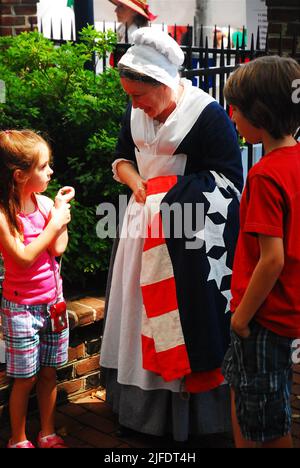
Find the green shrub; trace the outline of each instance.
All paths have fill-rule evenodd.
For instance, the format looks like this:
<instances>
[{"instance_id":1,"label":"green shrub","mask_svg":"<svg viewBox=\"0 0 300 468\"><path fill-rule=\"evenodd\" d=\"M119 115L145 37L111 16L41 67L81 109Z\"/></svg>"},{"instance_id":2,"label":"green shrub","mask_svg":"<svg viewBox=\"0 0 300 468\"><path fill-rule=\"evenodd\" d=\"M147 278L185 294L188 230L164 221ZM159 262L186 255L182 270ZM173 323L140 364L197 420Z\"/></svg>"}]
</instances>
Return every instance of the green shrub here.
<instances>
[{"instance_id":1,"label":"green shrub","mask_svg":"<svg viewBox=\"0 0 300 468\"><path fill-rule=\"evenodd\" d=\"M117 71L110 68L99 76L84 67L96 52L101 56L112 51L116 41L115 34L110 31L103 33L96 32L91 26L83 29L80 43L73 44L69 42L59 47L55 47L52 42L36 32L23 33L16 37L0 37L0 79L4 81L6 86L6 102L0 105L0 128L30 128L38 131L48 139L53 149L55 180L49 188L51 194L63 185L74 185L76 189L76 200L72 209L72 222L70 226L70 243L64 258L64 275L69 283L84 284L94 275L107 269L111 244L110 240L99 240L96 235L96 206L103 201L115 202L120 189L112 178L111 167L112 157L120 125L120 120L126 104L126 97L121 87Z\"/></svg>"}]
</instances>

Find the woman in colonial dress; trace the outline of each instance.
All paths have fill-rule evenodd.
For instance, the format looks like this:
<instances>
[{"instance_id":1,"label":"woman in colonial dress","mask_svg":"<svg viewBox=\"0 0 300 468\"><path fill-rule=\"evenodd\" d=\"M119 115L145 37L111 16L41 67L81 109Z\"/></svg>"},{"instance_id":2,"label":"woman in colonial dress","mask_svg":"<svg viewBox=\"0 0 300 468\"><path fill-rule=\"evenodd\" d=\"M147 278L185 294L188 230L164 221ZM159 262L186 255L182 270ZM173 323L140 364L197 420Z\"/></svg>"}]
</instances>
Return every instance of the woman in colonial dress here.
<instances>
[{"instance_id":1,"label":"woman in colonial dress","mask_svg":"<svg viewBox=\"0 0 300 468\"><path fill-rule=\"evenodd\" d=\"M105 380L107 400L117 414L121 427L159 436L170 433L176 441L186 441L190 434L197 435L230 431L230 412L229 389L220 372L222 361L229 343L230 309L230 283L234 249L238 232L238 217L239 195L243 185L241 158L235 130L226 113L212 97L180 77L178 71L184 60L183 53L177 43L165 33L155 31L151 28L142 28L134 33L134 44L120 60L119 67L122 86L131 99L124 116L113 163L114 178L131 189L132 193L112 256L106 299L106 316L100 362ZM162 211L165 206L178 208L177 215L164 217Z\"/></svg>"}]
</instances>

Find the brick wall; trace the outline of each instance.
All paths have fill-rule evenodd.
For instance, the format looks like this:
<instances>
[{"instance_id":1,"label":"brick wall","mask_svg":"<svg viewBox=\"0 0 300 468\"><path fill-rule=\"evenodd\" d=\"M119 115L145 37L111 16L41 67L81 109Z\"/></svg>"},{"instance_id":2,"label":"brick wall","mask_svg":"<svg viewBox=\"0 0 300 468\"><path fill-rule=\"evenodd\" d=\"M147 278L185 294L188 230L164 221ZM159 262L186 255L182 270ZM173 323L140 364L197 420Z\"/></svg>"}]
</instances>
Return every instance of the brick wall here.
<instances>
[{"instance_id":1,"label":"brick wall","mask_svg":"<svg viewBox=\"0 0 300 468\"><path fill-rule=\"evenodd\" d=\"M269 48L271 51L278 52L280 45L280 33L282 33L282 49L283 53L290 53L295 48L300 59L300 4L299 0L268 0L266 1L268 8L269 34ZM296 40L294 37L296 34Z\"/></svg>"},{"instance_id":2,"label":"brick wall","mask_svg":"<svg viewBox=\"0 0 300 468\"><path fill-rule=\"evenodd\" d=\"M37 10L36 5L39 0L0 0L0 36L9 35L15 35L21 32L31 30L31 25L34 26L37 24L37 19L36 14Z\"/></svg>"}]
</instances>

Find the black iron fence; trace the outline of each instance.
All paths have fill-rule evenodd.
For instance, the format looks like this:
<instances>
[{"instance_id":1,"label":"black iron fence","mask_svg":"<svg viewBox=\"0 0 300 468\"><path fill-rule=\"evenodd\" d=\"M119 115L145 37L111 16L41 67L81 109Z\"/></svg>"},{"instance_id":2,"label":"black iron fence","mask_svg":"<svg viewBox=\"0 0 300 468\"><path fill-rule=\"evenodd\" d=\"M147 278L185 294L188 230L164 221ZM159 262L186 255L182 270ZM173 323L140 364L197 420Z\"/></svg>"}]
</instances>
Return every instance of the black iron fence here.
<instances>
[{"instance_id":1,"label":"black iron fence","mask_svg":"<svg viewBox=\"0 0 300 468\"><path fill-rule=\"evenodd\" d=\"M260 56L270 54L267 48L262 49L260 45L261 43L260 30L258 27L256 39L253 34L251 37L250 49L246 47L247 41L246 31L243 27L242 35L236 37L236 43L234 47L233 45L231 30L229 26L226 38L227 44L226 46L223 34L220 41L218 38L218 28L215 27L213 38L213 47L209 47L209 41L207 35L204 41L203 28L201 26L200 37L198 48L190 43L182 47L185 53L185 57L184 68L182 72L182 76L193 80L193 84L197 86L214 97L229 114L229 108L225 101L223 90L228 77L239 64L244 63ZM245 143L242 149L242 153L244 172L244 176L253 165L262 155L262 146Z\"/></svg>"},{"instance_id":2,"label":"black iron fence","mask_svg":"<svg viewBox=\"0 0 300 468\"><path fill-rule=\"evenodd\" d=\"M192 27L188 25L185 29L184 35L180 34L180 45L185 55L185 59L181 72L182 76L191 80L197 86L214 97L229 114L229 110L224 98L223 89L229 75L239 65L263 55L283 55L283 40L281 34L278 43L278 50L268 50L268 36L262 41L260 29L258 26L256 37L252 34L250 40L247 36L247 32L245 28L234 39L230 25L226 34L219 35L221 29L214 27L212 41L206 35L204 38L204 29L202 25L199 32L199 43L196 45L196 38ZM128 41L128 32L126 27L125 32L126 43L118 43L111 57L102 57L100 61L94 60L94 72L98 73L104 70L109 66L116 66L120 58L131 45ZM261 145L245 144L243 151L245 174L259 158L262 152ZM286 54L299 60L299 53L297 56L297 37L295 34L292 47ZM51 23L50 32L50 39L58 46L66 42L63 38L63 29L61 24L60 39L53 39L53 28ZM171 29L173 38L179 42L178 26L174 25ZM71 24L71 41L75 42L75 32ZM113 29L117 34L117 25L114 21ZM107 30L105 22L103 22L103 33ZM43 34L43 25L41 24L41 31ZM166 29L164 24L161 29ZM261 47L263 41L265 46Z\"/></svg>"},{"instance_id":3,"label":"black iron fence","mask_svg":"<svg viewBox=\"0 0 300 468\"><path fill-rule=\"evenodd\" d=\"M261 47L262 40L261 39L260 29L258 26L256 37L252 34L250 41L250 47L247 47L248 41L246 28L244 28L233 42L233 36L230 25L225 36L222 32L221 41L219 37L220 28L215 27L212 40L211 42L207 36L204 39L203 26L201 26L199 34L199 42L197 45L193 26L187 25L185 33L179 37L178 31L179 27L175 25L171 28L174 39L180 41L181 47L185 54L185 60L182 69L182 76L192 80L195 84L205 91L211 93L224 107L223 87L229 74L240 64L263 55L275 54L282 55L283 51L283 40L281 35L278 44L278 50L271 52L268 48L268 35L265 41L266 47ZM108 65L114 63L115 67L120 58L130 46L128 39L128 32L126 26L125 31L125 43L118 43L110 61L108 57L102 57L100 66L95 63L94 68L95 73L106 69ZM63 24L60 25L60 38L54 38L53 31L53 26L51 21L49 38L58 46L66 42L63 33ZM288 53L289 56L299 59L297 52L297 35L294 35L293 45ZM75 33L73 23L71 23L70 33L70 41L75 42ZM102 22L102 29L104 33L107 29L106 22ZM117 23L113 22L113 29L117 34ZM40 26L40 32L43 33L43 24L41 21ZM161 29L166 29L164 23Z\"/></svg>"}]
</instances>

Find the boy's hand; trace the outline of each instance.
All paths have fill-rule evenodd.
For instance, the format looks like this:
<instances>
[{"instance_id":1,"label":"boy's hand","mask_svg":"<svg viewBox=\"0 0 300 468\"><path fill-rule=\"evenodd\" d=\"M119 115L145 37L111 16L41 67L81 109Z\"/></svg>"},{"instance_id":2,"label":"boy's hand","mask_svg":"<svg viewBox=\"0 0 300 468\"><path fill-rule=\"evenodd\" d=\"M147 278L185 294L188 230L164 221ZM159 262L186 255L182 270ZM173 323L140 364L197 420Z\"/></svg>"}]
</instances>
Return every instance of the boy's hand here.
<instances>
[{"instance_id":1,"label":"boy's hand","mask_svg":"<svg viewBox=\"0 0 300 468\"><path fill-rule=\"evenodd\" d=\"M54 204L55 208L59 208L60 207L62 203L68 203L74 198L75 194L75 190L73 187L69 186L65 186L60 189L56 195Z\"/></svg>"},{"instance_id":2,"label":"boy's hand","mask_svg":"<svg viewBox=\"0 0 300 468\"><path fill-rule=\"evenodd\" d=\"M242 338L248 338L250 335L250 330L248 324L246 325L240 322L238 316L237 311L238 313L238 309L237 308L235 312L232 316L231 321L231 327L234 332L239 336Z\"/></svg>"}]
</instances>

